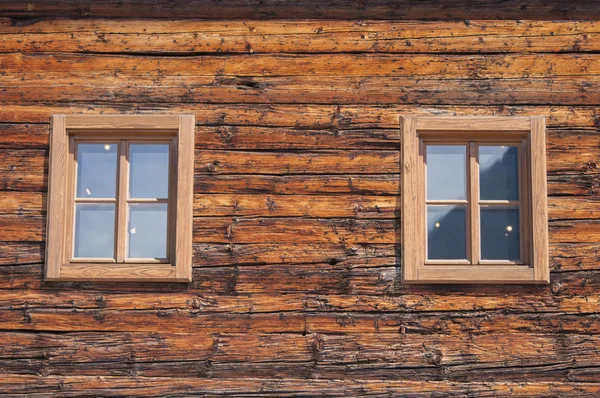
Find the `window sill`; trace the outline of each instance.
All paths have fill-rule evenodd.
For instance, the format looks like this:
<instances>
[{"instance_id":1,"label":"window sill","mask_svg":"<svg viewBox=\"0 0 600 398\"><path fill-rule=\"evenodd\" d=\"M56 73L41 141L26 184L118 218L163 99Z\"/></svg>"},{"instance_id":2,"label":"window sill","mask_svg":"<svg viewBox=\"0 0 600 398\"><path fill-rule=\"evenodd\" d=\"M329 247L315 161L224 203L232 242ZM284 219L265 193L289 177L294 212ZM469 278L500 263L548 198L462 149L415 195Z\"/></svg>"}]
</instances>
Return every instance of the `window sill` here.
<instances>
[{"instance_id":1,"label":"window sill","mask_svg":"<svg viewBox=\"0 0 600 398\"><path fill-rule=\"evenodd\" d=\"M77 281L100 282L190 282L192 277L177 275L177 268L170 264L147 263L125 264L87 263L68 263L61 265L60 277L47 277L46 281Z\"/></svg>"},{"instance_id":2,"label":"window sill","mask_svg":"<svg viewBox=\"0 0 600 398\"><path fill-rule=\"evenodd\" d=\"M544 278L536 279L534 267L526 265L509 265L501 264L491 267L489 265L436 265L429 264L417 267L415 279L410 279L405 276L403 282L409 284L549 284L549 279Z\"/></svg>"}]
</instances>

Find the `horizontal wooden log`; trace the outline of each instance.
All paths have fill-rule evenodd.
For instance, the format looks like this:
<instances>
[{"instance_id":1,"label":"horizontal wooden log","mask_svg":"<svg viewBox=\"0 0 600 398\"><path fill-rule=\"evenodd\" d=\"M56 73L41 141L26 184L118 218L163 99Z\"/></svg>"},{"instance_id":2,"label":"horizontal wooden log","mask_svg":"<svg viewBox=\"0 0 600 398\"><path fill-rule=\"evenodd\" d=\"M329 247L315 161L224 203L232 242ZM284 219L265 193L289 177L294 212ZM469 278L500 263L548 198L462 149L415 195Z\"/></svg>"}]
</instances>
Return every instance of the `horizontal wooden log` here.
<instances>
[{"instance_id":1,"label":"horizontal wooden log","mask_svg":"<svg viewBox=\"0 0 600 398\"><path fill-rule=\"evenodd\" d=\"M47 187L48 150L4 150L0 149L0 190L27 190L33 188L34 190L45 191Z\"/></svg>"},{"instance_id":2,"label":"horizontal wooden log","mask_svg":"<svg viewBox=\"0 0 600 398\"><path fill-rule=\"evenodd\" d=\"M178 394L217 396L236 394L242 396L256 395L269 396L294 395L300 397L311 397L317 395L327 397L341 397L365 395L382 396L391 394L421 396L429 396L433 394L492 395L496 397L525 397L561 394L576 398L593 396L600 393L600 383L560 382L527 382L519 381L513 382L473 381L469 382L431 381L362 380L358 378L353 380L303 379L294 378L278 379L258 379L254 378L242 379L227 378L219 379L195 377L184 377L177 379L165 377L134 378L130 376L108 376L104 377L90 376L48 376L26 375L8 375L0 380L0 387L7 396L26 393L29 397L46 397L50 394L59 394L65 396L74 396L83 391L107 397L120 397L124 395L143 395L156 396Z\"/></svg>"},{"instance_id":3,"label":"horizontal wooden log","mask_svg":"<svg viewBox=\"0 0 600 398\"><path fill-rule=\"evenodd\" d=\"M569 19L598 20L600 16L594 1L587 0L565 3L558 0L543 1L539 0L525 2L520 0L501 1L497 0L475 3L467 10L460 1L448 0L431 0L423 1L407 0L392 2L388 0L375 0L361 5L349 0L326 3L313 0L296 1L291 5L281 3L275 0L266 0L259 4L251 3L242 0L212 1L149 1L119 0L106 1L101 4L91 3L81 4L78 0L58 1L49 1L33 0L26 4L14 0L3 2L2 15L17 18L53 17L138 18L159 18L163 19L182 18L221 19L271 19L288 18L293 20L300 19L391 19L461 20L470 19L505 19L564 20ZM18 19L13 23L20 24Z\"/></svg>"},{"instance_id":4,"label":"horizontal wooden log","mask_svg":"<svg viewBox=\"0 0 600 398\"><path fill-rule=\"evenodd\" d=\"M231 377L261 379L275 378L282 379L343 379L348 378L366 380L397 380L410 381L443 380L450 382L462 382L469 381L473 371L468 369L452 369L448 370L444 367L420 367L418 372L410 368L400 368L385 364L357 365L315 365L309 362L302 362L216 363L203 361L134 362L88 363L84 364L70 363L61 363L47 366L44 359L15 360L0 360L0 365L6 373L38 375L103 376L109 373L113 376L148 377L171 377L175 374L179 377L204 377L214 379L227 379ZM478 369L478 381L499 382L521 381L525 378L539 382L550 382L559 383L567 379L572 382L595 382L600 368L594 367L585 367L564 363L551 365L531 366L524 369L517 367Z\"/></svg>"},{"instance_id":5,"label":"horizontal wooden log","mask_svg":"<svg viewBox=\"0 0 600 398\"><path fill-rule=\"evenodd\" d=\"M44 261L45 247L43 242L4 242L0 244L0 265L11 265L34 264L43 263Z\"/></svg>"},{"instance_id":6,"label":"horizontal wooden log","mask_svg":"<svg viewBox=\"0 0 600 398\"><path fill-rule=\"evenodd\" d=\"M550 220L573 219L592 219L598 216L600 212L600 199L596 198L564 197L550 197L548 200L548 216Z\"/></svg>"},{"instance_id":7,"label":"horizontal wooden log","mask_svg":"<svg viewBox=\"0 0 600 398\"><path fill-rule=\"evenodd\" d=\"M234 149L238 150L249 149L371 149L399 150L400 129L340 129L336 128L315 130L308 129L270 128L255 126L220 126L216 127L200 126L196 130L196 141L197 147L208 149Z\"/></svg>"},{"instance_id":8,"label":"horizontal wooden log","mask_svg":"<svg viewBox=\"0 0 600 398\"><path fill-rule=\"evenodd\" d=\"M549 234L551 242L564 243L591 243L595 241L600 242L600 221L596 220L581 220L579 221L565 221L549 222L550 230Z\"/></svg>"},{"instance_id":9,"label":"horizontal wooden log","mask_svg":"<svg viewBox=\"0 0 600 398\"><path fill-rule=\"evenodd\" d=\"M85 54L0 54L0 65L6 74L0 76L0 85L19 82L24 85L54 81L57 85L68 82L81 83L90 78L98 81L97 85L102 87L101 82L110 82L111 87L119 87L152 82L166 86L176 86L186 82L189 88L219 79L224 85L228 79L258 77L310 77L318 81L317 77L346 78L372 78L379 77L412 78L417 77L422 84L431 79L509 79L576 78L584 82L600 73L600 56L593 54L490 54L486 55L386 54L320 54L302 55L268 54L217 56L206 55L186 57L107 55Z\"/></svg>"},{"instance_id":10,"label":"horizontal wooden log","mask_svg":"<svg viewBox=\"0 0 600 398\"><path fill-rule=\"evenodd\" d=\"M36 193L29 192L9 191L3 191L0 196L0 216L5 215L34 216L40 217L46 213L46 194L40 192Z\"/></svg>"},{"instance_id":11,"label":"horizontal wooden log","mask_svg":"<svg viewBox=\"0 0 600 398\"><path fill-rule=\"evenodd\" d=\"M49 144L49 124L8 124L0 123L0 148L29 149L27 148L40 149L47 149Z\"/></svg>"},{"instance_id":12,"label":"horizontal wooden log","mask_svg":"<svg viewBox=\"0 0 600 398\"><path fill-rule=\"evenodd\" d=\"M0 82L0 89L3 93L1 100L7 103L24 105L53 102L80 102L89 101L114 105L120 103L169 101L166 103L234 103L357 104L407 104L436 105L440 104L469 105L498 105L502 104L525 105L545 104L556 105L596 105L600 103L600 84L591 77L569 78L522 78L510 80L470 78L440 80L397 77L361 77L307 76L257 77L201 77L191 83L186 76L175 83L163 82L160 86L155 82L131 82L129 77L101 79L94 76L86 76L79 82L53 77L46 81L16 82ZM129 83L121 86L124 81Z\"/></svg>"},{"instance_id":13,"label":"horizontal wooden log","mask_svg":"<svg viewBox=\"0 0 600 398\"><path fill-rule=\"evenodd\" d=\"M219 370L219 365L230 364L234 370L237 363L262 364L278 369L276 364L310 364L319 375L332 378L336 370L349 369L352 373L363 370L365 379L373 379L379 370L394 367L399 371L410 368L414 374L408 380L431 377L431 368L444 369L450 379L467 378L466 372L495 369L502 375L518 367L539 367L562 364L564 369L583 367L597 367L597 337L569 335L563 337L534 334L498 334L475 336L468 340L450 336L377 333L373 335L283 334L201 335L157 333L111 333L105 336L94 333L74 333L63 335L49 334L1 333L11 347L1 353L17 360L33 360L33 366L40 365L35 359L44 358L42 373L46 375L60 374L69 369L69 375L86 375L98 373L95 364L104 363L105 370L117 375L134 370L137 376L190 376L191 369L181 362L196 363L205 376ZM510 351L501 342L519 341L520 350ZM236 374L236 378L248 377L246 372ZM286 352L277 347L291 346ZM526 373L538 373L539 371L520 370ZM402 373L391 379L400 379ZM5 364L11 361L1 361L0 366ZM546 355L538 355L542 349Z\"/></svg>"},{"instance_id":14,"label":"horizontal wooden log","mask_svg":"<svg viewBox=\"0 0 600 398\"><path fill-rule=\"evenodd\" d=\"M382 316L393 316L404 313L413 313L424 322L427 314L441 322L447 314L450 324L454 323L453 318L466 316L489 317L485 324L494 329L494 312L508 313L513 312L528 314L529 318L538 317L542 325L521 320L506 329L523 327L523 331L561 329L563 316L569 317L569 313L582 315L580 320L590 328L590 334L596 334L597 310L600 300L591 292L586 295L568 294L570 288L556 283L554 289L568 292L560 296L554 296L547 292L541 295L539 290L532 291L525 288L502 289L500 293L482 289L460 292L447 288L443 290L425 289L420 293L399 296L383 295L347 295L288 292L284 294L266 291L249 294L220 295L208 292L180 294L181 286L132 285L102 286L87 284L70 285L60 284L42 292L26 289L19 290L16 282L14 291L2 290L7 301L3 303L2 328L8 330L71 330L94 331L100 330L186 332L193 328L202 328L203 315L219 313L235 314L239 317L253 317L263 313L284 317L291 315L293 320L297 311L306 314L325 312L350 316L362 313L376 313ZM399 326L397 331L405 330L416 333L436 332L437 328L430 323L411 322L407 321ZM576 333L582 324L573 319L564 323L565 330ZM447 326L446 322L439 324L439 330L451 332L462 324L457 320L454 326ZM290 328L305 324L303 320L290 323ZM116 324L102 323L106 319L112 319ZM248 324L239 320L240 329ZM33 286L35 282L26 280L27 285ZM290 329L300 333L304 328ZM111 292L119 289L128 293ZM419 329L428 325L433 329ZM542 314L549 314L543 318L539 318Z\"/></svg>"},{"instance_id":15,"label":"horizontal wooden log","mask_svg":"<svg viewBox=\"0 0 600 398\"><path fill-rule=\"evenodd\" d=\"M197 267L203 267L247 265L286 264L290 266L297 264L319 263L338 264L347 264L364 267L377 266L381 263L377 260L387 258L389 263L395 258L400 258L400 246L388 244L380 245L308 244L289 244L279 243L263 244L194 244L193 264ZM550 264L553 271L564 272L599 269L597 265L600 260L600 250L595 243L551 243L550 248ZM44 252L45 248L43 242L13 242L0 243L0 265L42 264L44 260Z\"/></svg>"},{"instance_id":16,"label":"horizontal wooden log","mask_svg":"<svg viewBox=\"0 0 600 398\"><path fill-rule=\"evenodd\" d=\"M196 154L196 172L214 174L272 174L276 175L295 174L398 174L400 169L400 151L342 151L336 150L313 152L278 152L256 151L252 152L230 151L198 150Z\"/></svg>"},{"instance_id":17,"label":"horizontal wooden log","mask_svg":"<svg viewBox=\"0 0 600 398\"><path fill-rule=\"evenodd\" d=\"M4 314L0 318L0 330L67 332L87 331L94 332L140 332L185 333L193 330L200 335L217 335L229 333L336 333L369 334L386 333L409 334L478 335L498 333L542 333L546 334L565 333L581 334L584 329L586 335L600 335L600 320L596 315L543 312L499 310L475 311L460 309L454 311L394 312L368 313L309 308L299 311L289 310L276 313L264 312L241 313L224 311L220 312L208 311L198 297L175 294L168 300L163 296L155 297L153 301L149 294L95 294L91 292L75 293L70 302L66 294L29 290L21 292L4 290L1 304ZM5 352L15 348L6 344L3 357L10 358ZM226 303L232 298L222 298ZM175 305L179 300L181 308ZM128 306L127 299L133 300ZM256 304L264 303L259 299Z\"/></svg>"},{"instance_id":18,"label":"horizontal wooden log","mask_svg":"<svg viewBox=\"0 0 600 398\"><path fill-rule=\"evenodd\" d=\"M343 243L350 244L373 243L393 243L399 241L399 228L395 220L318 219L278 218L254 218L250 219L224 218L203 218L194 218L194 243L245 243L268 242L303 243Z\"/></svg>"},{"instance_id":19,"label":"horizontal wooden log","mask_svg":"<svg viewBox=\"0 0 600 398\"><path fill-rule=\"evenodd\" d=\"M166 104L162 102L151 102L146 99L141 102L133 102L118 104L103 104L90 102L78 103L72 101L68 104L59 103L43 104L4 104L0 109L0 120L7 123L48 123L50 115L74 113L81 114L107 114L136 113L145 114L168 113L195 113L197 125L244 125L251 126L309 128L317 129L324 128L399 128L399 115L406 114L417 116L454 115L462 116L477 115L488 116L492 115L545 116L548 127L571 127L595 130L600 123L596 108L587 106L541 105L523 106L505 104L490 106L473 105L469 106L443 105L402 105L396 104L378 105L266 104L229 104L225 107L221 104L198 103L192 104Z\"/></svg>"},{"instance_id":20,"label":"horizontal wooden log","mask_svg":"<svg viewBox=\"0 0 600 398\"><path fill-rule=\"evenodd\" d=\"M234 125L213 126L201 125L196 127L196 149L263 150L275 150L356 149L399 150L401 135L399 127L382 129L381 128L355 129L350 126L346 128L333 127L317 129L303 128L292 128ZM0 148L13 149L48 149L50 125L44 124L0 124ZM594 152L600 145L600 139L596 133L588 130L575 130L552 127L548 129L548 148L552 150L569 151Z\"/></svg>"},{"instance_id":21,"label":"horizontal wooden log","mask_svg":"<svg viewBox=\"0 0 600 398\"><path fill-rule=\"evenodd\" d=\"M508 309L524 311L593 313L599 298L595 296L600 280L597 270L587 271L553 273L550 286L471 286L411 287L401 283L401 270L397 259L372 259L366 268L359 263L355 266L351 259L333 266L327 262L308 264L290 264L194 268L194 281L190 285L172 284L133 283L111 284L42 282L43 265L2 266L0 272L3 277L0 288L19 293L19 289L41 289L51 296L34 292L15 297L4 305L45 306L47 299L64 308L78 308L79 299L72 288L84 291L81 307L99 309L112 306L116 309L146 308L177 309L189 308L195 301L198 308L207 311L255 312L270 311L322 310L333 311L372 311L374 306L383 312L396 311L462 311ZM574 311L572 305L583 305ZM97 301L104 293L108 296ZM270 310L267 300L272 299ZM588 300L587 304L581 304L582 300Z\"/></svg>"},{"instance_id":22,"label":"horizontal wooden log","mask_svg":"<svg viewBox=\"0 0 600 398\"><path fill-rule=\"evenodd\" d=\"M326 218L333 217L380 218L393 218L399 216L399 198L395 197L376 196L320 195L274 195L270 196L256 195L203 194L194 196L194 216L253 216L257 217L270 216L276 216L321 217Z\"/></svg>"},{"instance_id":23,"label":"horizontal wooden log","mask_svg":"<svg viewBox=\"0 0 600 398\"><path fill-rule=\"evenodd\" d=\"M558 271L566 271L598 269L598 265L600 262L600 248L594 243L589 244L581 243L554 243L550 245L551 249L551 257L550 261L552 269Z\"/></svg>"},{"instance_id":24,"label":"horizontal wooden log","mask_svg":"<svg viewBox=\"0 0 600 398\"><path fill-rule=\"evenodd\" d=\"M300 191L306 194L353 194L376 195L399 195L400 189L400 176L391 174L387 175L333 175L329 174L320 176L310 175L288 175L282 176L260 175L215 175L201 174L195 176L195 193L222 193L237 194L241 192L260 194L294 194ZM577 196L589 196L596 195L600 190L600 178L593 174L563 174L548 176L548 194L556 196L568 195ZM35 190L40 188L25 186L24 190Z\"/></svg>"},{"instance_id":25,"label":"horizontal wooden log","mask_svg":"<svg viewBox=\"0 0 600 398\"><path fill-rule=\"evenodd\" d=\"M0 44L0 52L72 52L117 53L121 52L186 54L191 53L312 53L377 52L394 53L529 52L583 52L600 50L600 43L594 39L598 28L593 21L532 21L470 20L468 24L463 21L441 21L429 22L364 20L359 22L338 20L320 21L199 21L141 20L57 19L34 21L30 24L19 24L8 18L2 18L0 22L0 32L4 39Z\"/></svg>"},{"instance_id":26,"label":"horizontal wooden log","mask_svg":"<svg viewBox=\"0 0 600 398\"><path fill-rule=\"evenodd\" d=\"M593 196L600 192L600 179L598 175L588 174L561 174L563 175L548 176L548 195L553 196L561 196L565 195L580 196Z\"/></svg>"}]
</instances>

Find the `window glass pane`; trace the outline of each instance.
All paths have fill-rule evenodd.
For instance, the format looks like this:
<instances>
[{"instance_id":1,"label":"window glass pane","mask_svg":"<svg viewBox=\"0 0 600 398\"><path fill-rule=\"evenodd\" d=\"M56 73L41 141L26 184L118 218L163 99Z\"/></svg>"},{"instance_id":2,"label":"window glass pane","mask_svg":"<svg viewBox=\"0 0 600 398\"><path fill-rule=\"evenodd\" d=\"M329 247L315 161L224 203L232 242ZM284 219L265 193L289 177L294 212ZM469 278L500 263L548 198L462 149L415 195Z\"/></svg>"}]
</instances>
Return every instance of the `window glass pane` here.
<instances>
[{"instance_id":1,"label":"window glass pane","mask_svg":"<svg viewBox=\"0 0 600 398\"><path fill-rule=\"evenodd\" d=\"M84 204L76 203L75 226L74 253L74 258L114 258L114 248L115 204Z\"/></svg>"},{"instance_id":2,"label":"window glass pane","mask_svg":"<svg viewBox=\"0 0 600 398\"><path fill-rule=\"evenodd\" d=\"M129 193L131 198L168 198L169 159L169 144L132 144L129 146L130 176Z\"/></svg>"},{"instance_id":3,"label":"window glass pane","mask_svg":"<svg viewBox=\"0 0 600 398\"><path fill-rule=\"evenodd\" d=\"M431 205L427 207L427 240L428 244L427 255L428 259L442 259L446 260L467 258L466 221L466 206L443 206Z\"/></svg>"},{"instance_id":4,"label":"window glass pane","mask_svg":"<svg viewBox=\"0 0 600 398\"><path fill-rule=\"evenodd\" d=\"M466 200L466 145L427 145L426 150L427 176L427 200Z\"/></svg>"},{"instance_id":5,"label":"window glass pane","mask_svg":"<svg viewBox=\"0 0 600 398\"><path fill-rule=\"evenodd\" d=\"M483 260L520 260L520 239L519 208L481 208L481 256Z\"/></svg>"},{"instance_id":6,"label":"window glass pane","mask_svg":"<svg viewBox=\"0 0 600 398\"><path fill-rule=\"evenodd\" d=\"M167 257L167 203L160 203L158 204L131 204L129 207L129 224L128 228L129 244L129 258L159 258L163 259Z\"/></svg>"},{"instance_id":7,"label":"window glass pane","mask_svg":"<svg viewBox=\"0 0 600 398\"><path fill-rule=\"evenodd\" d=\"M117 166L117 146L114 142L104 144L77 144L77 198L115 198L116 190Z\"/></svg>"},{"instance_id":8,"label":"window glass pane","mask_svg":"<svg viewBox=\"0 0 600 398\"><path fill-rule=\"evenodd\" d=\"M479 153L480 185L480 200L519 200L518 177L518 146L479 146Z\"/></svg>"}]
</instances>

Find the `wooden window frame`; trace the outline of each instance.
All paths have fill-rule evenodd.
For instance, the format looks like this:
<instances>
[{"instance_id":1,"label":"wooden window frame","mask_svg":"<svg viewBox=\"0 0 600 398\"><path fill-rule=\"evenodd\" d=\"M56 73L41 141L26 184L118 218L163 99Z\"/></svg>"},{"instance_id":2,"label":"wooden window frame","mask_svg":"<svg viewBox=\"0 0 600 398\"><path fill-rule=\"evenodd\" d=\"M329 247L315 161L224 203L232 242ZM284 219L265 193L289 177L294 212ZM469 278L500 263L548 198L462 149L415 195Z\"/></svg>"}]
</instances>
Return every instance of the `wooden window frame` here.
<instances>
[{"instance_id":1,"label":"wooden window frame","mask_svg":"<svg viewBox=\"0 0 600 398\"><path fill-rule=\"evenodd\" d=\"M45 280L50 281L77 281L188 282L192 280L192 236L195 115L53 115L51 119L49 172L48 181L46 243L46 265ZM74 182L75 158L74 148L76 140L115 140L121 145L129 145L124 140L151 142L155 140L172 142L170 151L168 237L169 262L151 261L127 262L117 253L124 252L126 226L117 229L119 236L115 236L117 250L115 254L117 262L92 260L88 261L72 260L70 249L72 245L75 192ZM126 200L123 180L124 168L118 167L119 188L117 194L115 211L119 212ZM116 217L116 222L125 223L126 217ZM121 147L120 156L126 156ZM125 164L120 159L118 164Z\"/></svg>"},{"instance_id":2,"label":"wooden window frame","mask_svg":"<svg viewBox=\"0 0 600 398\"><path fill-rule=\"evenodd\" d=\"M400 117L402 136L401 150L402 154L402 211L401 215L402 231L402 253L403 281L410 284L459 283L549 284L549 265L547 209L546 149L545 117L452 117ZM522 262L513 262L486 260L476 264L468 263L426 261L426 235L425 164L424 159L425 143L437 141L468 143L467 149L473 150L471 142L482 143L521 143L519 159L520 174L520 216L522 232L521 243ZM467 185L469 203L478 196L478 187L474 182L477 178L467 178ZM467 207L467 224L471 225L469 218L479 219L478 203ZM478 247L468 247L469 258L479 259L479 245L472 245ZM477 170L477 164L471 164L473 157L467 156L467 173ZM478 222L470 233L480 235Z\"/></svg>"}]
</instances>

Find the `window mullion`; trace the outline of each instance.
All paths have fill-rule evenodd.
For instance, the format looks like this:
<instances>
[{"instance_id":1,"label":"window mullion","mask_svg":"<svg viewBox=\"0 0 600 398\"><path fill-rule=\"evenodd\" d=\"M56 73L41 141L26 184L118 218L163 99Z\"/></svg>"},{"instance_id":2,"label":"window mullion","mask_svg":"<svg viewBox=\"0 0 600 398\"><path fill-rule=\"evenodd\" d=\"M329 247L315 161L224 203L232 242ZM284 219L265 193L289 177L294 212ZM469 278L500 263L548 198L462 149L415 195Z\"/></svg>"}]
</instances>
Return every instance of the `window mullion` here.
<instances>
[{"instance_id":1,"label":"window mullion","mask_svg":"<svg viewBox=\"0 0 600 398\"><path fill-rule=\"evenodd\" d=\"M530 175L530 170L527 155L529 152L528 143L528 139L523 139L519 148L519 169L518 173L519 185L519 209L521 252L521 260L526 263L530 263L530 240L531 210L530 203L531 203L527 187L531 186Z\"/></svg>"},{"instance_id":2,"label":"window mullion","mask_svg":"<svg viewBox=\"0 0 600 398\"><path fill-rule=\"evenodd\" d=\"M480 250L479 203L479 168L477 156L477 144L474 142L469 142L469 147L468 151L469 157L469 171L468 175L469 185L469 225L470 237L469 235L470 259L472 264L480 264Z\"/></svg>"},{"instance_id":3,"label":"window mullion","mask_svg":"<svg viewBox=\"0 0 600 398\"><path fill-rule=\"evenodd\" d=\"M127 226L127 202L128 170L127 143L125 140L120 140L119 145L118 180L117 205L117 223L116 246L116 261L119 263L123 263L126 256L126 240L127 236L126 232Z\"/></svg>"}]
</instances>

